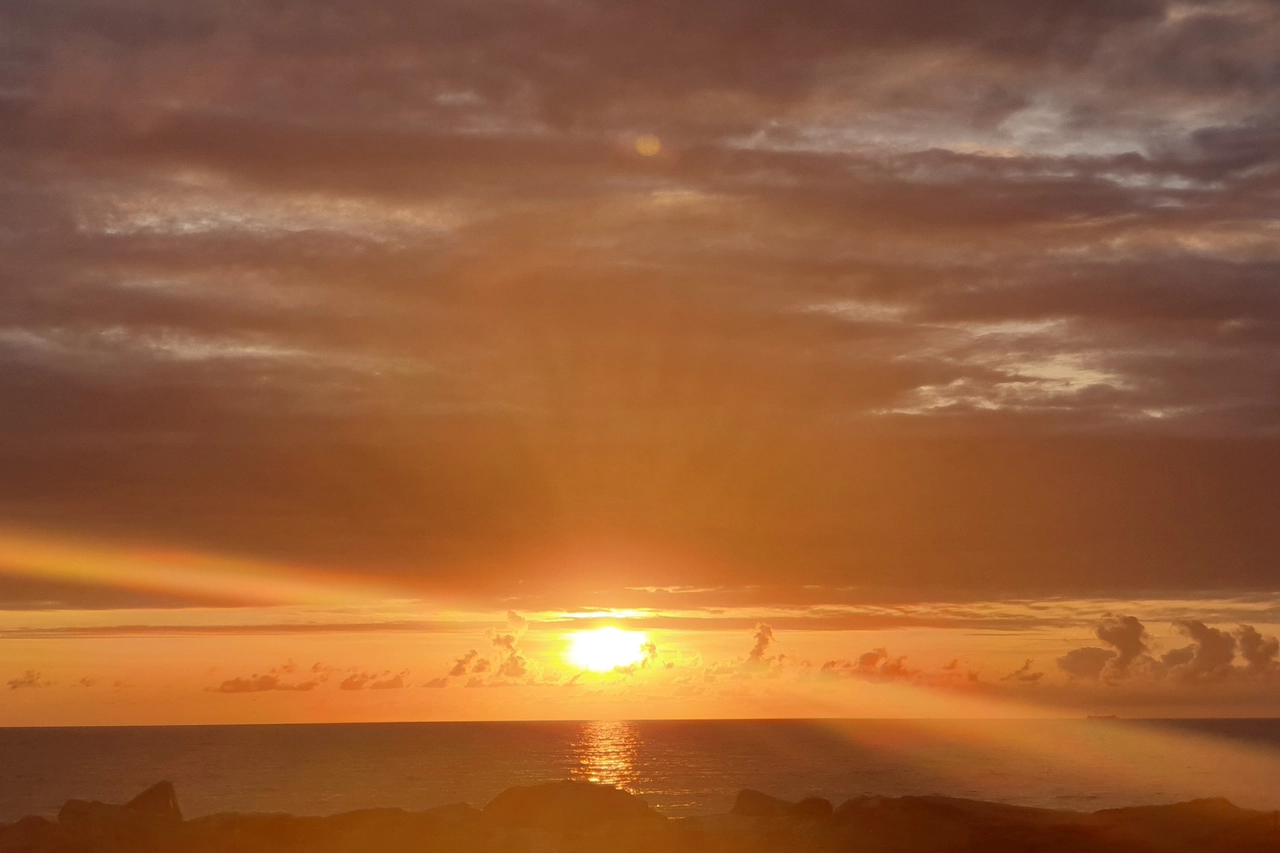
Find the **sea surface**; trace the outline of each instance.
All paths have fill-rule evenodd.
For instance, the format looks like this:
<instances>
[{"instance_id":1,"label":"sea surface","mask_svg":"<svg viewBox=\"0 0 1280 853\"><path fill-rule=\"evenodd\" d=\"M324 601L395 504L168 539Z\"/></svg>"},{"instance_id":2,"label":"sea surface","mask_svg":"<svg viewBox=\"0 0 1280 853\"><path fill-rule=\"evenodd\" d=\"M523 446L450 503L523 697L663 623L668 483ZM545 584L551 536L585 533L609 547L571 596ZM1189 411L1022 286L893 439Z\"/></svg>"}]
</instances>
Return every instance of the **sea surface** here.
<instances>
[{"instance_id":1,"label":"sea surface","mask_svg":"<svg viewBox=\"0 0 1280 853\"><path fill-rule=\"evenodd\" d=\"M52 815L69 798L122 802L161 778L172 780L187 817L224 812L284 812L313 815L379 806L419 810L463 800L480 807L509 786L563 779L591 780L626 788L672 816L728 811L738 790L748 786L790 799L819 794L837 802L863 793L890 796L936 794L1083 811L1222 796L1249 808L1280 809L1280 720L1116 721L720 721L449 723L181 727L0 729L0 822L30 814Z\"/></svg>"}]
</instances>

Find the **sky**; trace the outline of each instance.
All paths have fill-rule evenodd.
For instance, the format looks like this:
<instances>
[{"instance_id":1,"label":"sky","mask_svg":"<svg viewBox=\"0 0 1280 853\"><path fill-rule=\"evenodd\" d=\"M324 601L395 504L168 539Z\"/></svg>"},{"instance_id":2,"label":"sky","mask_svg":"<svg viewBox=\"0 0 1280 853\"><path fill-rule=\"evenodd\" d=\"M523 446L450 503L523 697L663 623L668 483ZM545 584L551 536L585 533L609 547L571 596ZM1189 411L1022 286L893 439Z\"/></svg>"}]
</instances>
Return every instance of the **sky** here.
<instances>
[{"instance_id":1,"label":"sky","mask_svg":"<svg viewBox=\"0 0 1280 853\"><path fill-rule=\"evenodd\" d=\"M0 0L0 725L532 718L787 716L1273 716L1280 679L1280 6L1276 2L805 0L283 0L269 4L204 0ZM585 671L565 654L573 633L608 626L634 631L636 656L606 672Z\"/></svg>"}]
</instances>

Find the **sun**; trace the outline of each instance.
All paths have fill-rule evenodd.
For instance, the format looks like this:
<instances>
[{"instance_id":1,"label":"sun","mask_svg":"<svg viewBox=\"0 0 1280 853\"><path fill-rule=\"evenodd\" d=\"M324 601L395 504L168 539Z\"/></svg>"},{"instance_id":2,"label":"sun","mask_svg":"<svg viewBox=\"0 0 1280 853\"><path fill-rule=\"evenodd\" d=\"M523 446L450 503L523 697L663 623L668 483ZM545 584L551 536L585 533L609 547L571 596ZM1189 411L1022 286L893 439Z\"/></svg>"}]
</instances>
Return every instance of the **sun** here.
<instances>
[{"instance_id":1,"label":"sun","mask_svg":"<svg viewBox=\"0 0 1280 853\"><path fill-rule=\"evenodd\" d=\"M654 135L646 134L637 138L635 142L635 148L638 153L645 157L653 157L660 153L662 147L660 139Z\"/></svg>"},{"instance_id":2,"label":"sun","mask_svg":"<svg viewBox=\"0 0 1280 853\"><path fill-rule=\"evenodd\" d=\"M620 629L615 627L603 627L598 629L579 631L567 636L568 646L564 657L577 668L598 672L607 672L617 668L641 663L646 657L645 645L649 642L647 633Z\"/></svg>"}]
</instances>

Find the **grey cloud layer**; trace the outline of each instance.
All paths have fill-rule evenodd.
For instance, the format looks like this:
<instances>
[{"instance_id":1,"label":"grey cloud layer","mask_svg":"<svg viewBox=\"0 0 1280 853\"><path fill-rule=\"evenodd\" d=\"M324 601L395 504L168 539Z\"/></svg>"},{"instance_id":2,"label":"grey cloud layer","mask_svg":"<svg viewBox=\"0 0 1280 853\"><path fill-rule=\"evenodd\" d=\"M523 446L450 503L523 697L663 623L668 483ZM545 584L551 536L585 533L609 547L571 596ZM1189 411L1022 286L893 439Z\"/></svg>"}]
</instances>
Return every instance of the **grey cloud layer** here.
<instances>
[{"instance_id":1,"label":"grey cloud layer","mask_svg":"<svg viewBox=\"0 0 1280 853\"><path fill-rule=\"evenodd\" d=\"M1280 376L1280 66L1275 3L1086 3L608 2L174 4L118 2L0 5L0 386L5 520L391 571L505 591L537 554L643 547L765 580L795 570L797 582L880 584L888 566L904 586L1075 591L1122 586L1271 588ZM689 582L676 562L618 572L617 583ZM640 157L631 142L650 131L664 140L657 157Z\"/></svg>"}]
</instances>

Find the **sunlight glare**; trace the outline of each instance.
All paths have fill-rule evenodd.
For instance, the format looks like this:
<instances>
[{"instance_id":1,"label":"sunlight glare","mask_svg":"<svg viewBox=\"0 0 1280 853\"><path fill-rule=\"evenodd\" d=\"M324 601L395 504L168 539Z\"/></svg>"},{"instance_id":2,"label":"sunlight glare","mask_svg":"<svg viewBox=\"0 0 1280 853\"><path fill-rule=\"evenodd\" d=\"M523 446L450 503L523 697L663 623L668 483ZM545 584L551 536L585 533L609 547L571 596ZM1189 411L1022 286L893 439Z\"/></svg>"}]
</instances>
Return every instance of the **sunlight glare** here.
<instances>
[{"instance_id":1,"label":"sunlight glare","mask_svg":"<svg viewBox=\"0 0 1280 853\"><path fill-rule=\"evenodd\" d=\"M607 672L617 668L642 663L646 654L645 645L648 641L648 636L645 632L630 631L612 627L604 627L581 631L568 635L566 659L577 668L598 672Z\"/></svg>"}]
</instances>

